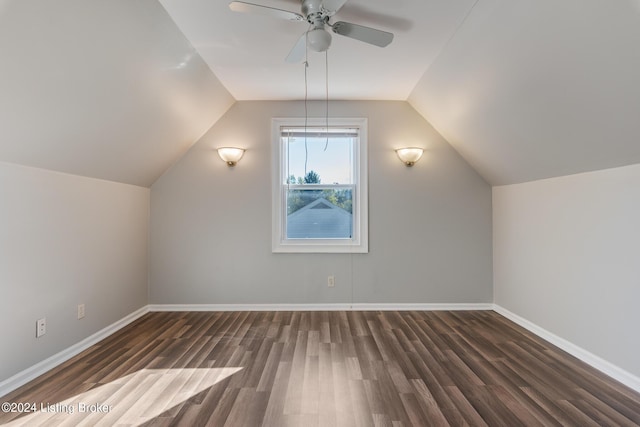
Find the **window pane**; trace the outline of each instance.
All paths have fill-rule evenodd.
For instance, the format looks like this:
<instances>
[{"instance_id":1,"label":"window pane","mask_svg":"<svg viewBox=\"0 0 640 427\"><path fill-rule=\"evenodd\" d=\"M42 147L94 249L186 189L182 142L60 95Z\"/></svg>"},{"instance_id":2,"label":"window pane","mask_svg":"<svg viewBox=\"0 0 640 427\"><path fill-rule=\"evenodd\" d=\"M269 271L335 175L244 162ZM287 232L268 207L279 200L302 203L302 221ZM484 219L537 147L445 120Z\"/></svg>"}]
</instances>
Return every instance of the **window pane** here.
<instances>
[{"instance_id":1,"label":"window pane","mask_svg":"<svg viewBox=\"0 0 640 427\"><path fill-rule=\"evenodd\" d=\"M290 239L352 239L353 221L352 209L353 199L353 189L331 189L317 190L287 189L287 214L286 237Z\"/></svg>"},{"instance_id":2,"label":"window pane","mask_svg":"<svg viewBox=\"0 0 640 427\"><path fill-rule=\"evenodd\" d=\"M304 128L297 129L282 129L282 140L285 152L285 183L294 184L354 184L353 167L353 147L355 138L343 130L340 134L313 131L309 128L305 138ZM313 171L312 180L307 176ZM355 131L351 130L351 135L357 135Z\"/></svg>"}]
</instances>

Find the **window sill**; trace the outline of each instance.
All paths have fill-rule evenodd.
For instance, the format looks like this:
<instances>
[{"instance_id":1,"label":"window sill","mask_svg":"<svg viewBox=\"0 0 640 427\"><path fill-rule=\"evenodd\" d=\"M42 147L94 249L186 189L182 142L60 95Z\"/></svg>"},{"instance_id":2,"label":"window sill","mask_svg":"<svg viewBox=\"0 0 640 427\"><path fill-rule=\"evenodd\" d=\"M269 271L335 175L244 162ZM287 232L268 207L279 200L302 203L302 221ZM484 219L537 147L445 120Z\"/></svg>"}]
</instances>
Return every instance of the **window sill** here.
<instances>
[{"instance_id":1,"label":"window sill","mask_svg":"<svg viewBox=\"0 0 640 427\"><path fill-rule=\"evenodd\" d=\"M314 242L313 244L305 243L274 243L272 250L273 253L368 253L368 245L348 244L338 245L329 243L325 244Z\"/></svg>"}]
</instances>

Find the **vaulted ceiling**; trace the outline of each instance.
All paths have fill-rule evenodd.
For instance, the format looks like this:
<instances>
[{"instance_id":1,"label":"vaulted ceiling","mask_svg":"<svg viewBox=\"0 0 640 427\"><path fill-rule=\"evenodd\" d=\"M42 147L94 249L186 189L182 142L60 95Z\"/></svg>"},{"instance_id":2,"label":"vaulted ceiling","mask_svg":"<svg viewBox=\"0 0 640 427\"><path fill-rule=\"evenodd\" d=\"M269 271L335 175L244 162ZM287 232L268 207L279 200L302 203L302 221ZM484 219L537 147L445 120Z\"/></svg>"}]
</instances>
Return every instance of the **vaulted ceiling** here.
<instances>
[{"instance_id":1,"label":"vaulted ceiling","mask_svg":"<svg viewBox=\"0 0 640 427\"><path fill-rule=\"evenodd\" d=\"M199 138L233 104L234 99L220 83L158 2L154 0L0 0L0 161L8 162L148 187Z\"/></svg>"},{"instance_id":2,"label":"vaulted ceiling","mask_svg":"<svg viewBox=\"0 0 640 427\"><path fill-rule=\"evenodd\" d=\"M334 18L394 32L394 41L384 49L335 35L328 57L330 99L407 99L490 184L499 185L640 163L640 83L640 0L397 0L349 0ZM0 0L0 160L143 186L149 186L198 139L237 100L272 99L301 99L304 95L304 65L284 63L284 58L307 25L229 11L227 0ZM325 93L325 55L311 53L307 70L309 98L323 98ZM290 11L299 11L299 0L251 0Z\"/></svg>"},{"instance_id":3,"label":"vaulted ceiling","mask_svg":"<svg viewBox=\"0 0 640 427\"><path fill-rule=\"evenodd\" d=\"M406 0L389 2L385 0L348 0L329 22L346 21L394 33L394 40L388 47L382 48L334 34L327 58L324 53L308 51L308 97L323 100L326 94L325 79L326 59L329 70L329 96L333 99L347 99L406 100L420 78L445 46L474 4L476 0ZM275 100L302 99L305 91L305 65L286 63L285 59L298 39L310 26L305 22L293 22L259 14L247 14L232 12L228 5L231 0L218 1L204 0L159 0L215 74L237 100ZM250 0L251 2L300 13L302 0Z\"/></svg>"},{"instance_id":4,"label":"vaulted ceiling","mask_svg":"<svg viewBox=\"0 0 640 427\"><path fill-rule=\"evenodd\" d=\"M435 126L450 144L492 184L508 184L632 164L640 162L640 0L605 1L599 0L479 0L469 17L414 89L409 99L412 105Z\"/></svg>"}]
</instances>

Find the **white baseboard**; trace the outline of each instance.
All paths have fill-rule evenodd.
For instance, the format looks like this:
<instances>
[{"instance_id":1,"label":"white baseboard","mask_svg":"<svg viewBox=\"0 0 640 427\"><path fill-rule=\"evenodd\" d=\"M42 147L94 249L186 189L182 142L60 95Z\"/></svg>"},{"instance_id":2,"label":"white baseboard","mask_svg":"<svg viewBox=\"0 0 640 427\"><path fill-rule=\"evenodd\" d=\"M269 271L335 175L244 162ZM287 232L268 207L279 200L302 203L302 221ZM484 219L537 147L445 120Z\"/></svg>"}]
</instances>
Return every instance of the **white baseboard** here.
<instances>
[{"instance_id":1,"label":"white baseboard","mask_svg":"<svg viewBox=\"0 0 640 427\"><path fill-rule=\"evenodd\" d=\"M443 304L389 303L356 303L352 304L348 303L338 303L336 304L152 304L148 306L150 311L154 312L167 311L441 311L464 310L493 310L494 305L490 303L468 304Z\"/></svg>"},{"instance_id":2,"label":"white baseboard","mask_svg":"<svg viewBox=\"0 0 640 427\"><path fill-rule=\"evenodd\" d=\"M550 332L526 319L521 317L498 305L494 304L494 311L526 329L584 362L614 379L640 393L640 378L582 348Z\"/></svg>"},{"instance_id":3,"label":"white baseboard","mask_svg":"<svg viewBox=\"0 0 640 427\"><path fill-rule=\"evenodd\" d=\"M493 304L489 303L433 303L429 304L409 303L388 304L386 303L356 303L351 305L351 310L364 311L472 311L493 310Z\"/></svg>"},{"instance_id":4,"label":"white baseboard","mask_svg":"<svg viewBox=\"0 0 640 427\"><path fill-rule=\"evenodd\" d=\"M132 313L66 349L20 372L4 381L0 382L0 397L4 396L25 384L68 360L93 345L116 332L149 312L148 306L145 306Z\"/></svg>"},{"instance_id":5,"label":"white baseboard","mask_svg":"<svg viewBox=\"0 0 640 427\"><path fill-rule=\"evenodd\" d=\"M222 312L235 311L327 311L350 310L350 304L151 304L148 309L152 312L176 312L183 311L187 312L192 311L218 311Z\"/></svg>"}]
</instances>

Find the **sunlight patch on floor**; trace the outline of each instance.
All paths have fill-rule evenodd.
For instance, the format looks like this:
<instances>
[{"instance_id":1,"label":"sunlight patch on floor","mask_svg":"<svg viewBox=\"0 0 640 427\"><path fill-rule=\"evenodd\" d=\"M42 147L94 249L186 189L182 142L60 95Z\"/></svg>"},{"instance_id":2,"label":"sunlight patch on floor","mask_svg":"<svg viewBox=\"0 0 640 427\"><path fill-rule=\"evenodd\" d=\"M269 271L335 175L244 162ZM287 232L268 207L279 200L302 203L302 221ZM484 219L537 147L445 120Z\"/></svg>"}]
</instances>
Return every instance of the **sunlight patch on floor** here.
<instances>
[{"instance_id":1,"label":"sunlight patch on floor","mask_svg":"<svg viewBox=\"0 0 640 427\"><path fill-rule=\"evenodd\" d=\"M229 367L225 368L179 369L145 369L91 389L61 402L32 402L35 412L8 423L7 426L71 425L76 426L110 426L115 424L140 425L172 409L194 396L239 371L242 367Z\"/></svg>"}]
</instances>

